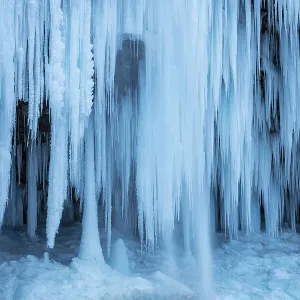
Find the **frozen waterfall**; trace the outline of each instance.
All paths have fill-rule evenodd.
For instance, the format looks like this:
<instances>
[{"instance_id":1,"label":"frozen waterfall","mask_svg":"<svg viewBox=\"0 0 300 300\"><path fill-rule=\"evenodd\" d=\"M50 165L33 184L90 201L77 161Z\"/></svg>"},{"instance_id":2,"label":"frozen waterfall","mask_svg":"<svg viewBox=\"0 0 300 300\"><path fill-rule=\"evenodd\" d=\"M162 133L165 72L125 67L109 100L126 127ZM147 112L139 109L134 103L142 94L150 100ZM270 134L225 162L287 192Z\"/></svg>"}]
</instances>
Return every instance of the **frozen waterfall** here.
<instances>
[{"instance_id":1,"label":"frozen waterfall","mask_svg":"<svg viewBox=\"0 0 300 300\"><path fill-rule=\"evenodd\" d=\"M211 240L217 230L223 232L226 238L234 239L240 230L250 235L262 230L277 238L286 222L294 231L299 217L300 171L299 159L300 151L300 39L299 35L300 4L298 0L101 0L1 0L0 9L0 225L14 226L27 225L28 236L34 239L37 226L46 222L47 247L53 248L60 224L69 210L69 220L84 221L79 257L104 263L104 257L110 258L113 229L139 238L141 251L153 253L159 245L172 255L174 245L182 245L187 255L193 255L198 263L199 291L204 299L213 299L214 295L211 250ZM101 249L98 228L104 228L107 236L105 248Z\"/></svg>"}]
</instances>

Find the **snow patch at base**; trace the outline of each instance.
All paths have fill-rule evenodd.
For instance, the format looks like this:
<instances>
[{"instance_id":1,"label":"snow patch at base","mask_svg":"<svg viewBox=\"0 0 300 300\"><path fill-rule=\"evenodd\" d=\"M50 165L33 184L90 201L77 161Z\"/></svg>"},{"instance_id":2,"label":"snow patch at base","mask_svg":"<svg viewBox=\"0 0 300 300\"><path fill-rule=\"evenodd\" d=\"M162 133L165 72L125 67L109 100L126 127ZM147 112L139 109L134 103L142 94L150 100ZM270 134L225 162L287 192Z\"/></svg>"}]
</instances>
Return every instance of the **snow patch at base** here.
<instances>
[{"instance_id":1,"label":"snow patch at base","mask_svg":"<svg viewBox=\"0 0 300 300\"><path fill-rule=\"evenodd\" d=\"M26 234L26 228L21 229L17 232L4 228L0 240L3 249L0 253L0 299L13 300L42 300L61 299L65 300L82 299L184 299L197 299L197 293L199 289L199 276L196 265L196 261L192 254L186 256L181 248L175 248L172 255L161 248L152 254L141 252L138 242L131 238L122 236L123 250L126 250L131 276L127 276L114 269L112 261L106 258L110 265L87 261L76 258L80 243L80 227L78 223L71 226L61 227L56 240L55 248L46 253L44 248L45 238L45 230L38 228L35 241L30 240ZM268 300L272 299L295 300L300 299L300 236L290 231L284 231L277 240L263 233L249 236L239 235L236 241L226 242L222 234L217 234L213 251L213 266L216 296L217 300L225 300L253 299ZM113 232L113 249L121 235L117 232ZM101 232L101 242L105 244L106 232Z\"/></svg>"},{"instance_id":2,"label":"snow patch at base","mask_svg":"<svg viewBox=\"0 0 300 300\"><path fill-rule=\"evenodd\" d=\"M86 261L75 258L70 267L58 263L54 261L49 262L32 256L27 256L17 261L13 261L2 264L0 268L0 293L1 299L13 300L18 299L34 300L39 299L127 299L167 299L171 296L174 299L192 299L194 293L183 285L171 279L167 276L159 272L154 275L155 281L151 281L144 278L126 276L111 269L106 265L101 267L93 262Z\"/></svg>"}]
</instances>

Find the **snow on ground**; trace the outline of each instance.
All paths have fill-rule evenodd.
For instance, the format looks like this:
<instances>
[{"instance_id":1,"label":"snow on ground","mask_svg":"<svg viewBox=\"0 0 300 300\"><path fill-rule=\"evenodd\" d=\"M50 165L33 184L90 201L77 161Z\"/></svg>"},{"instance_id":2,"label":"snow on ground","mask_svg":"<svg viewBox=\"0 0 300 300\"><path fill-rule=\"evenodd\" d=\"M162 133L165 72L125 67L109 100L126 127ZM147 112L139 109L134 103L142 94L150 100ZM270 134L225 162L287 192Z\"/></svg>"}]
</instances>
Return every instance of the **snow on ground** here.
<instances>
[{"instance_id":1,"label":"snow on ground","mask_svg":"<svg viewBox=\"0 0 300 300\"><path fill-rule=\"evenodd\" d=\"M159 250L155 254L146 256L141 254L138 242L133 239L124 239L124 243L127 248L129 263L130 275L124 275L108 266L100 266L76 259L81 229L79 224L61 228L56 240L56 246L49 254L49 259L45 252L45 231L40 228L35 242L28 240L25 230L13 231L9 229L3 229L0 239L0 299L15 300L54 299L195 299L198 285L194 259L190 257L185 257L180 250L174 251L174 259L170 258L170 254ZM221 234L217 235L213 252L217 299L300 299L300 236L289 231L285 231L278 240L271 238L264 234L254 235L250 237L240 236L238 241L227 242L223 239ZM116 232L113 239L121 238ZM104 233L100 237L105 244ZM108 260L108 264L115 265L112 261Z\"/></svg>"},{"instance_id":2,"label":"snow on ground","mask_svg":"<svg viewBox=\"0 0 300 300\"><path fill-rule=\"evenodd\" d=\"M264 234L247 237L240 236L239 240L221 244L214 252L214 262L216 286L216 291L221 299L269 299L300 299L300 236L289 231L285 231L278 239L274 239Z\"/></svg>"}]
</instances>

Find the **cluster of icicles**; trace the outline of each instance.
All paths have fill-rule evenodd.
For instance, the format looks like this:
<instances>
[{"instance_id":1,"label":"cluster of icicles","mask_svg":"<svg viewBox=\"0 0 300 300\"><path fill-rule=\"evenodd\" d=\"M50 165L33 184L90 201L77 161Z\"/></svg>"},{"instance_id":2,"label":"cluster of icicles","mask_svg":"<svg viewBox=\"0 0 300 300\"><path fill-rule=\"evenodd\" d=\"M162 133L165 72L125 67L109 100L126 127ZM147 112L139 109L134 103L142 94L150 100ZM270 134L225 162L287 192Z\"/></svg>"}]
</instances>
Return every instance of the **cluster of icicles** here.
<instances>
[{"instance_id":1,"label":"cluster of icicles","mask_svg":"<svg viewBox=\"0 0 300 300\"><path fill-rule=\"evenodd\" d=\"M300 118L300 83L299 22L300 2L295 0L219 0L136 0L110 1L98 0L1 0L0 7L0 187L0 221L16 225L23 222L23 206L27 208L27 223L29 236L34 237L42 199L46 199L48 247L53 247L65 204L72 205L71 189L83 205L83 244L97 226L97 202L101 203L99 213L108 235L107 252L109 256L112 226L116 225L139 236L143 247L152 249L157 244L172 245L175 228L179 228L185 250L197 253L202 271L210 269L209 238L211 229L224 230L229 237L234 237L240 229L248 233L258 231L263 227L270 235L277 236L285 221L295 230L298 213L299 175L300 167L298 163ZM145 45L144 58L139 61L138 89L118 94L115 79L117 51L121 49L124 35ZM29 129L27 148L27 188L19 184L24 149L17 143L16 106L18 100L28 102L28 114L27 125ZM51 119L51 137L43 143L38 130L38 122L44 102L49 106ZM42 192L37 192L37 185L48 181ZM267 30L263 30L262 23L267 18ZM135 56L140 49L132 49Z\"/></svg>"}]
</instances>

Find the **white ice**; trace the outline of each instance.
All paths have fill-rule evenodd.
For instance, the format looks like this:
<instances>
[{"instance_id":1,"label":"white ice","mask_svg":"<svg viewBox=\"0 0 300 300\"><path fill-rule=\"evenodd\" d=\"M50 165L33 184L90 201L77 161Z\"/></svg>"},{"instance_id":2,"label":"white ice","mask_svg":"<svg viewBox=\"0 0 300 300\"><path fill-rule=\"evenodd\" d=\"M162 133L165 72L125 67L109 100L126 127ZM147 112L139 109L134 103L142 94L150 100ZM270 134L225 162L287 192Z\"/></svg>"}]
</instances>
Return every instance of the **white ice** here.
<instances>
[{"instance_id":1,"label":"white ice","mask_svg":"<svg viewBox=\"0 0 300 300\"><path fill-rule=\"evenodd\" d=\"M49 262L44 256L45 246L45 229L39 228L37 232L37 240L33 242L27 238L25 229L21 228L17 232L4 228L0 240L2 248L0 255L0 299L12 300L17 299L31 300L48 299L144 299L197 299L195 291L198 285L197 270L192 256L185 256L181 249L176 249L174 261L177 266L177 271L164 263L169 254L162 250L146 255L140 252L138 240L126 238L122 236L124 245L126 246L131 273L126 275L113 269L109 265L103 266L97 266L93 263L75 258L80 242L81 225L74 225L61 228L56 240L55 248L49 252ZM248 237L240 234L238 241L226 242L222 234L217 235L213 249L213 270L215 282L216 299L250 299L280 299L293 300L300 299L300 275L299 271L300 259L300 236L286 229L278 240L262 233ZM112 238L120 244L120 233L113 232ZM101 242L106 243L106 234L101 232Z\"/></svg>"},{"instance_id":2,"label":"white ice","mask_svg":"<svg viewBox=\"0 0 300 300\"><path fill-rule=\"evenodd\" d=\"M112 267L121 273L125 274L126 275L130 275L129 261L128 259L127 250L125 245L122 239L119 239L113 244L112 249L112 253L111 258L112 264L111 262Z\"/></svg>"}]
</instances>

